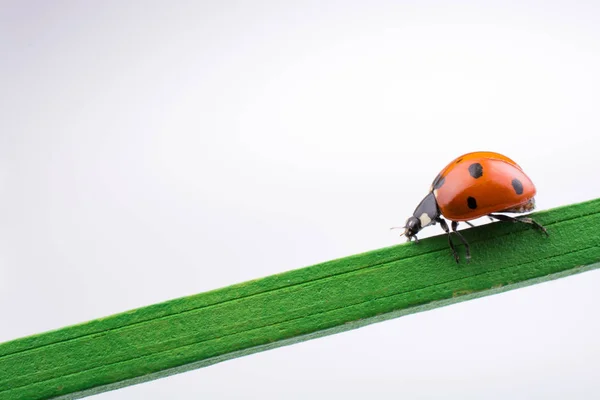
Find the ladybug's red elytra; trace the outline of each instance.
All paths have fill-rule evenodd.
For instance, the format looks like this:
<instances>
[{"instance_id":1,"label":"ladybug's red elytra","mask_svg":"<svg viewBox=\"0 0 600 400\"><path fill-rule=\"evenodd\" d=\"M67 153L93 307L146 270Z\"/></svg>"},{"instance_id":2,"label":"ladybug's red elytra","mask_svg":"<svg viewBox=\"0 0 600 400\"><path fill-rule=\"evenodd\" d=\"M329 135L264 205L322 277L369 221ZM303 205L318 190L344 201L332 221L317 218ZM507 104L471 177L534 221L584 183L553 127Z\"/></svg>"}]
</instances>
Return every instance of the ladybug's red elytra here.
<instances>
[{"instance_id":1,"label":"ladybug's red elytra","mask_svg":"<svg viewBox=\"0 0 600 400\"><path fill-rule=\"evenodd\" d=\"M468 263L471 257L469 244L457 228L459 221L474 226L467 221L485 216L502 221L509 221L527 223L549 235L544 227L532 219L524 216L514 217L494 213L522 213L534 210L536 189L532 181L514 161L504 155L494 152L480 151L463 155L450 162L434 179L429 192L416 208L412 216L407 219L402 235L406 236L408 241L418 241L416 234L424 227L438 223L448 235L448 242L457 263L459 262L459 257L451 237L451 233L447 223L442 216L451 221L452 230L465 246L466 258Z\"/></svg>"}]
</instances>

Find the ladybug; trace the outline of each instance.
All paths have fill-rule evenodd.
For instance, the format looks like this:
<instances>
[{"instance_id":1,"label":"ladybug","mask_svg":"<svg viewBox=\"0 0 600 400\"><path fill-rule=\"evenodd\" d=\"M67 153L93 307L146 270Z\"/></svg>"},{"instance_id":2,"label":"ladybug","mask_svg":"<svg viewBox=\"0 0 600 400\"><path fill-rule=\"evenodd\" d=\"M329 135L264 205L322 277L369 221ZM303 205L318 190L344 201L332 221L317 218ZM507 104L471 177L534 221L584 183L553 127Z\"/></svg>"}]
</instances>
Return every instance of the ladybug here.
<instances>
[{"instance_id":1,"label":"ladybug","mask_svg":"<svg viewBox=\"0 0 600 400\"><path fill-rule=\"evenodd\" d=\"M452 230L465 246L466 260L470 261L471 256L469 244L457 228L459 222L464 222L473 227L468 221L484 216L503 221L522 222L530 225L548 235L547 229L529 217L513 217L495 213L522 213L532 211L535 207L536 188L531 180L513 160L499 153L481 151L464 154L451 162L435 177L428 193L415 209L412 216L407 219L403 233L409 242L413 239L418 243L417 233L424 227L438 223L448 235L448 242L457 263L459 262L459 257L451 237L451 233L447 223L442 216L451 221Z\"/></svg>"}]
</instances>

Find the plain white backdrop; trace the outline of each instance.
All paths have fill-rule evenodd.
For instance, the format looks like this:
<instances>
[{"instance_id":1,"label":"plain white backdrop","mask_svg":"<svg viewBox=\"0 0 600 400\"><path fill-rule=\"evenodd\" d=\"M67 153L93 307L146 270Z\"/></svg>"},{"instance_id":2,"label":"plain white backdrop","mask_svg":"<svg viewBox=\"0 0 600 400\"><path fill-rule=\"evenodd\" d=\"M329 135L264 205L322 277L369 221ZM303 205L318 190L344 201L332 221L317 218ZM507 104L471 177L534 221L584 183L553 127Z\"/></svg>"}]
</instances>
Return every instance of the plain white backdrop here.
<instances>
[{"instance_id":1,"label":"plain white backdrop","mask_svg":"<svg viewBox=\"0 0 600 400\"><path fill-rule=\"evenodd\" d=\"M119 1L3 1L0 13L0 342L147 305L402 242L388 227L403 224L444 164L462 153L478 150L499 151L516 160L537 184L539 210L600 197L597 156L600 125L600 7L592 2L508 2L352 1L253 2ZM600 270L460 304L226 362L214 366L96 396L100 399L364 398L399 399L594 399L600 397ZM424 236L442 233L435 227L423 231Z\"/></svg>"}]
</instances>

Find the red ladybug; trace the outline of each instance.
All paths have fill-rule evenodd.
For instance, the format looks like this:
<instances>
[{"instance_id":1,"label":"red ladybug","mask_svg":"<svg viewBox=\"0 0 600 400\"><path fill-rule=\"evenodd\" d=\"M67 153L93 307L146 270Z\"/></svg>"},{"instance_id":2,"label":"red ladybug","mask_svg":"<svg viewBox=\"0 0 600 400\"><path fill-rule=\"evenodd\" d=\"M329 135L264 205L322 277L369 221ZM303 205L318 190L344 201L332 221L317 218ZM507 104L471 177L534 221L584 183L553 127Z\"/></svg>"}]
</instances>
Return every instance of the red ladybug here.
<instances>
[{"instance_id":1,"label":"red ladybug","mask_svg":"<svg viewBox=\"0 0 600 400\"><path fill-rule=\"evenodd\" d=\"M535 199L536 189L532 181L514 161L504 155L493 152L473 152L461 156L449 163L437 176L432 184L428 195L419 203L412 216L408 218L404 227L405 231L400 235L405 235L410 242L413 238L418 242L416 235L424 227L438 223L448 235L448 242L457 264L459 260L447 222L441 216L450 220L452 229L465 246L467 263L471 257L469 245L463 235L457 231L458 222L463 221L472 226L468 221L484 216L503 221L523 222L529 224L549 235L544 227L529 217L514 217L493 213L521 213L531 211L535 208Z\"/></svg>"}]
</instances>

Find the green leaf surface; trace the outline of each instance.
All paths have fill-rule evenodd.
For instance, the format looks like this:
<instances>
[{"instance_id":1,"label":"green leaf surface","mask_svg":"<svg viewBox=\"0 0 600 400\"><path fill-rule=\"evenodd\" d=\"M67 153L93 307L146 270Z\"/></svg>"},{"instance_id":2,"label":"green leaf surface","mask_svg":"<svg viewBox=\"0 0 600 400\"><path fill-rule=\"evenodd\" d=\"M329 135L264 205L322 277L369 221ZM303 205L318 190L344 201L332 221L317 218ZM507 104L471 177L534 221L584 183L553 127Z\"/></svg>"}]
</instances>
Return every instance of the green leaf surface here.
<instances>
[{"instance_id":1,"label":"green leaf surface","mask_svg":"<svg viewBox=\"0 0 600 400\"><path fill-rule=\"evenodd\" d=\"M177 373L256 352L362 326L407 314L442 306L584 271L600 266L600 243L597 228L600 224L600 199L537 213L534 218L548 228L550 238L523 224L497 223L464 230L463 234L471 244L473 259L470 264L454 262L444 235L356 255L130 311L85 323L0 344L0 400L17 399L77 398Z\"/></svg>"}]
</instances>

